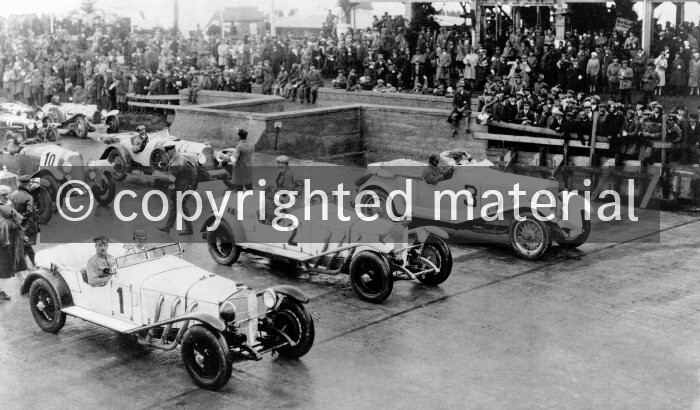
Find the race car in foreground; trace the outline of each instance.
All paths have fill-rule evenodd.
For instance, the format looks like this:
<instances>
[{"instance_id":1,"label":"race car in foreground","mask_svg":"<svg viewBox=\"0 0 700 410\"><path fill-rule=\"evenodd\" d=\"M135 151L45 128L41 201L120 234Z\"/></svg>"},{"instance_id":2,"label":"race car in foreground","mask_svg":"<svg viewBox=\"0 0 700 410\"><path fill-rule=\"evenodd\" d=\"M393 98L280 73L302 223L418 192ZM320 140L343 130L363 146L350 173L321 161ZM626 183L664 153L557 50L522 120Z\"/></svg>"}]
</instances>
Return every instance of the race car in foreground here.
<instances>
[{"instance_id":1,"label":"race car in foreground","mask_svg":"<svg viewBox=\"0 0 700 410\"><path fill-rule=\"evenodd\" d=\"M75 243L61 245L38 252L36 258L37 264L22 283L21 294L28 294L30 310L38 326L45 332L57 333L64 327L67 314L136 338L140 345L167 350L175 349L180 344L185 369L198 386L214 390L224 386L230 378L234 360L261 360L265 353L277 353L281 356L295 359L304 356L312 347L315 334L314 321L305 306L309 298L293 286L276 286L257 292L248 287L204 270L182 259L183 250L178 243L154 247L140 252L126 254L124 247L114 243L109 248L121 251L122 255L115 255L117 264L116 271L104 287L92 287L87 282L86 264L96 250L92 243Z\"/></svg>"},{"instance_id":2,"label":"race car in foreground","mask_svg":"<svg viewBox=\"0 0 700 410\"><path fill-rule=\"evenodd\" d=\"M119 129L118 109L107 112L106 110L99 111L96 104L61 103L56 100L46 104L37 111L36 116L48 124L55 127L60 130L66 130L81 139L87 138L89 132L95 130L94 125L106 124L108 133L117 133Z\"/></svg>"},{"instance_id":3,"label":"race car in foreground","mask_svg":"<svg viewBox=\"0 0 700 410\"><path fill-rule=\"evenodd\" d=\"M58 196L60 186L69 181L77 180L85 182L91 189L97 202L101 205L107 206L112 202L116 194L115 180L110 170L111 164L103 160L93 160L85 164L81 154L54 144L45 142L25 145L16 153L11 153L6 150L0 151L0 167L12 172L41 178L43 186L47 188L54 202L58 201ZM64 189L62 195L68 192Z\"/></svg>"},{"instance_id":4,"label":"race car in foreground","mask_svg":"<svg viewBox=\"0 0 700 410\"><path fill-rule=\"evenodd\" d=\"M119 181L124 180L129 173L138 172L146 174L152 174L156 171L164 171L167 164L163 164L166 144L171 143L175 144L175 151L183 157L195 168L199 181L225 178L226 174L225 170L217 169L213 150L210 144L184 140L171 136L166 128L160 131L148 133L148 141L142 151L134 154L131 138L135 136L135 132L124 133L108 136L102 140L109 146L101 154L100 159L109 161L115 169L115 179Z\"/></svg>"},{"instance_id":5,"label":"race car in foreground","mask_svg":"<svg viewBox=\"0 0 700 410\"><path fill-rule=\"evenodd\" d=\"M532 260L541 258L555 240L561 247L574 248L586 242L591 231L591 220L585 217L585 200L580 195L573 195L568 202L568 218L564 221L562 195L558 187L558 182L503 172L489 166L481 166L477 163L455 166L453 176L432 186L423 180L423 171L428 164L408 159L401 159L392 161L368 164L368 173L356 181L357 192L372 191L379 197L381 204L380 210L390 209L386 205L391 206L395 215L403 215L407 205L402 195L394 196L392 203L387 205L388 193L398 190L405 191L407 180L411 180L412 190L411 203L413 224L437 225L459 230L463 229L481 233L496 234L508 234L510 246L519 257ZM474 200L471 207L464 196L456 200L456 220L451 217L452 203L445 197L440 202L440 219L435 221L435 191L458 193L465 190L470 192ZM481 214L482 209L496 209L487 207L495 201L493 194L482 199L482 194L496 190L504 198L502 217L487 221ZM537 203L540 214L554 213L553 218L546 222L534 217L531 207L531 200L535 193L548 190L555 198L556 204L539 203L540 199L547 200L547 196L540 196ZM519 209L520 220L514 218L515 201L509 201L508 192L514 189L516 183L525 194L520 197ZM487 218L497 216L493 211Z\"/></svg>"},{"instance_id":6,"label":"race car in foreground","mask_svg":"<svg viewBox=\"0 0 700 410\"><path fill-rule=\"evenodd\" d=\"M46 125L43 122L32 117L23 116L8 112L0 112L0 132L6 141L13 138L15 133L19 133L25 140L30 139L35 139L48 142L59 143L61 138L58 130L50 124Z\"/></svg>"},{"instance_id":7,"label":"race car in foreground","mask_svg":"<svg viewBox=\"0 0 700 410\"><path fill-rule=\"evenodd\" d=\"M444 241L448 237L446 232L439 228L427 226L409 230L401 224L385 219L378 219L372 222L361 220L353 210L346 209L343 214L351 218L347 221L341 221L337 214L337 207L331 205L328 210L328 218L322 218L322 204L310 205L310 219L305 221L303 207L297 208L290 213L298 218L299 226L291 232L282 232L259 218L256 212L243 216L239 221L237 210L228 207L217 227L211 232L207 231L215 222L214 214L207 216L202 230L203 238L207 240L210 254L218 264L231 265L238 260L241 251L308 265L313 272L328 274L348 273L354 290L360 299L374 303L381 303L392 293L394 280L416 280L426 285L436 286L446 281L452 270L452 256L449 248Z\"/></svg>"}]
</instances>

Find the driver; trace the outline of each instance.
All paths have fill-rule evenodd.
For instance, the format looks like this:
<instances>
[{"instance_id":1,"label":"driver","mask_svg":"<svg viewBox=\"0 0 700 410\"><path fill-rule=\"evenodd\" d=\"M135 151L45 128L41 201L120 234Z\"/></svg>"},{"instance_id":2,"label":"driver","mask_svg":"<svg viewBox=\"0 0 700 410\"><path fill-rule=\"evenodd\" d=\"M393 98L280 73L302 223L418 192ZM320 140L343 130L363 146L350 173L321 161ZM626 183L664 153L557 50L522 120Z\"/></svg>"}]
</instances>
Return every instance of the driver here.
<instances>
[{"instance_id":1,"label":"driver","mask_svg":"<svg viewBox=\"0 0 700 410\"><path fill-rule=\"evenodd\" d=\"M136 127L137 135L132 136L130 140L132 145L132 152L137 153L142 152L145 148L148 142L148 134L146 133L146 129L144 125L140 125Z\"/></svg>"},{"instance_id":2,"label":"driver","mask_svg":"<svg viewBox=\"0 0 700 410\"><path fill-rule=\"evenodd\" d=\"M145 251L148 247L147 242L148 237L147 236L147 231L143 229L136 229L133 233L132 240L133 238L133 244L123 246L127 249L127 254L133 254Z\"/></svg>"},{"instance_id":3,"label":"driver","mask_svg":"<svg viewBox=\"0 0 700 410\"><path fill-rule=\"evenodd\" d=\"M440 157L439 153L435 152L430 154L428 161L429 165L424 168L422 176L423 180L429 184L434 185L441 181L447 180L452 178L454 171L454 167L452 166L445 170L439 166L440 162Z\"/></svg>"},{"instance_id":4,"label":"driver","mask_svg":"<svg viewBox=\"0 0 700 410\"><path fill-rule=\"evenodd\" d=\"M472 162L473 158L471 155L464 151L455 148L451 150L441 152L440 155L441 160L446 164L450 166L466 165Z\"/></svg>"},{"instance_id":5,"label":"driver","mask_svg":"<svg viewBox=\"0 0 700 410\"><path fill-rule=\"evenodd\" d=\"M109 281L112 275L116 273L116 262L115 258L107 253L110 240L104 236L99 236L92 239L95 244L96 252L89 260L86 267L88 282L89 285L93 287L98 287L105 286Z\"/></svg>"},{"instance_id":6,"label":"driver","mask_svg":"<svg viewBox=\"0 0 700 410\"><path fill-rule=\"evenodd\" d=\"M9 144L8 147L8 153L13 155L19 153L24 146L23 141L23 139L21 135L15 133L13 138Z\"/></svg>"}]
</instances>

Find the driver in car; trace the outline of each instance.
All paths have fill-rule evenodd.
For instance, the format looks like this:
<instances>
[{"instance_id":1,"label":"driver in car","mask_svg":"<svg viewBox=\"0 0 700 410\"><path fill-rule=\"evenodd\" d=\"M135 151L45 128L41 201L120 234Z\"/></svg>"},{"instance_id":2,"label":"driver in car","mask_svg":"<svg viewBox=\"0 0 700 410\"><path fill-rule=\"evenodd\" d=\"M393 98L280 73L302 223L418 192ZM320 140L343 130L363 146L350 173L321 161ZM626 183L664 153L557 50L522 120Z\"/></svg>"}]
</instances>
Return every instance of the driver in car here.
<instances>
[{"instance_id":1,"label":"driver in car","mask_svg":"<svg viewBox=\"0 0 700 410\"><path fill-rule=\"evenodd\" d=\"M148 249L147 240L147 231L143 229L136 229L133 233L132 240L133 238L133 244L123 246L127 249L127 254L133 254L145 251Z\"/></svg>"},{"instance_id":2,"label":"driver in car","mask_svg":"<svg viewBox=\"0 0 700 410\"><path fill-rule=\"evenodd\" d=\"M148 142L148 134L146 133L146 129L144 125L140 125L136 127L137 135L131 137L132 151L133 153L137 153L142 152L145 148Z\"/></svg>"},{"instance_id":3,"label":"driver in car","mask_svg":"<svg viewBox=\"0 0 700 410\"><path fill-rule=\"evenodd\" d=\"M104 236L98 236L92 240L95 244L96 252L88 261L86 269L88 281L88 284L93 287L98 287L105 286L109 281L112 275L116 273L116 262L115 258L107 253L110 240Z\"/></svg>"},{"instance_id":4,"label":"driver in car","mask_svg":"<svg viewBox=\"0 0 700 410\"><path fill-rule=\"evenodd\" d=\"M440 154L436 152L431 153L428 160L429 166L424 168L423 172L422 177L425 182L429 184L434 185L441 181L448 180L452 178L454 171L453 165L446 169L440 168Z\"/></svg>"},{"instance_id":5,"label":"driver in car","mask_svg":"<svg viewBox=\"0 0 700 410\"><path fill-rule=\"evenodd\" d=\"M465 165L469 164L474 158L466 152L456 148L451 150L441 152L440 155L441 160L446 164L450 166Z\"/></svg>"}]
</instances>

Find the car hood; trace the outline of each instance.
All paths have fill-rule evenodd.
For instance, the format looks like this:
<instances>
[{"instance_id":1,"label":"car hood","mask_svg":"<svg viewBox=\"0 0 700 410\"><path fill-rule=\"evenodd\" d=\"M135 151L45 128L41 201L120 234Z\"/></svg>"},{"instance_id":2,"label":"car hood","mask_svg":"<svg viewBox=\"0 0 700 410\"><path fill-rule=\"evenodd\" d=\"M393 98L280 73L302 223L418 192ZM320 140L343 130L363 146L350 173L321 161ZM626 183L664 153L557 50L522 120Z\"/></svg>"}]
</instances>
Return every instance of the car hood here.
<instances>
[{"instance_id":1,"label":"car hood","mask_svg":"<svg viewBox=\"0 0 700 410\"><path fill-rule=\"evenodd\" d=\"M502 193L504 196L514 189L515 184L519 184L519 189L526 192L527 197L533 196L535 192L542 190L550 190L554 187L555 194L558 187L558 183L543 179L519 175L499 171L488 168L471 169L469 172L479 173L479 179L481 179L481 189L482 193L488 190L496 190Z\"/></svg>"}]
</instances>

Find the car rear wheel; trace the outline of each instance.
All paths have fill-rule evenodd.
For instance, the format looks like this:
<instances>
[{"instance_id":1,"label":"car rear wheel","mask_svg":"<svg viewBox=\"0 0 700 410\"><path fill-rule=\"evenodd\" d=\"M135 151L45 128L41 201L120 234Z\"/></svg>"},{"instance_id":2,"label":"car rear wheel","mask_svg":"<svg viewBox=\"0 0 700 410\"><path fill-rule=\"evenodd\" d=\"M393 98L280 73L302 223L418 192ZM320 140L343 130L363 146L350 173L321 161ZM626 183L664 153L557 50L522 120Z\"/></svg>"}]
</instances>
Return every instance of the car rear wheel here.
<instances>
[{"instance_id":1,"label":"car rear wheel","mask_svg":"<svg viewBox=\"0 0 700 410\"><path fill-rule=\"evenodd\" d=\"M159 148L155 148L152 152L150 158L150 164L153 169L159 171L163 172L166 168L167 164L160 165L165 154L163 150Z\"/></svg>"},{"instance_id":2,"label":"car rear wheel","mask_svg":"<svg viewBox=\"0 0 700 410\"><path fill-rule=\"evenodd\" d=\"M421 257L429 261L438 268L438 272L428 274L418 275L417 278L423 284L431 286L436 286L444 282L450 276L452 268L452 257L450 249L443 240L432 235L425 244L421 253ZM429 268L429 265L424 264L423 270Z\"/></svg>"},{"instance_id":3,"label":"car rear wheel","mask_svg":"<svg viewBox=\"0 0 700 410\"><path fill-rule=\"evenodd\" d=\"M111 172L107 171L103 171L100 180L96 181L100 186L100 193L95 195L95 198L100 205L105 206L109 206L114 199L116 194L116 188L115 179Z\"/></svg>"},{"instance_id":4,"label":"car rear wheel","mask_svg":"<svg viewBox=\"0 0 700 410\"><path fill-rule=\"evenodd\" d=\"M352 258L349 269L351 282L354 289L360 299L373 303L381 303L390 295L393 289L393 280L390 267L386 259L374 252L370 251L361 251Z\"/></svg>"},{"instance_id":5,"label":"car rear wheel","mask_svg":"<svg viewBox=\"0 0 700 410\"><path fill-rule=\"evenodd\" d=\"M236 262L240 255L241 251L240 247L236 245L235 237L232 229L228 223L222 220L215 231L207 233L208 249L211 256L218 264L229 266Z\"/></svg>"},{"instance_id":6,"label":"car rear wheel","mask_svg":"<svg viewBox=\"0 0 700 410\"><path fill-rule=\"evenodd\" d=\"M282 302L272 318L273 326L280 331L286 334L297 345L293 346L288 345L278 349L279 355L288 358L297 359L305 355L311 348L313 344L315 336L315 329L313 319L303 304L285 298Z\"/></svg>"},{"instance_id":7,"label":"car rear wheel","mask_svg":"<svg viewBox=\"0 0 700 410\"><path fill-rule=\"evenodd\" d=\"M30 288L28 297L31 311L35 321L44 332L53 333L59 332L65 324L66 318L66 314L60 311L60 303L56 292L49 282L42 278L38 278L32 284Z\"/></svg>"},{"instance_id":8,"label":"car rear wheel","mask_svg":"<svg viewBox=\"0 0 700 410\"><path fill-rule=\"evenodd\" d=\"M118 149L114 149L108 154L107 159L112 165L114 169L114 179L118 181L122 181L127 178L126 165L126 159L122 153Z\"/></svg>"},{"instance_id":9,"label":"car rear wheel","mask_svg":"<svg viewBox=\"0 0 700 410\"><path fill-rule=\"evenodd\" d=\"M89 125L87 119L84 117L78 117L74 122L74 133L78 138L83 139L87 138L89 130Z\"/></svg>"},{"instance_id":10,"label":"car rear wheel","mask_svg":"<svg viewBox=\"0 0 700 410\"><path fill-rule=\"evenodd\" d=\"M509 235L509 240L511 247L519 257L531 260L536 260L542 257L550 247L552 242L549 230L543 222L538 220L530 213L523 214L523 221L518 221L514 218L510 224Z\"/></svg>"},{"instance_id":11,"label":"car rear wheel","mask_svg":"<svg viewBox=\"0 0 700 410\"><path fill-rule=\"evenodd\" d=\"M189 328L184 334L181 346L181 353L185 367L190 376L197 385L203 388L211 390L217 390L226 384L230 378L232 370L232 355L225 338L219 333L213 331L202 325L196 325Z\"/></svg>"},{"instance_id":12,"label":"car rear wheel","mask_svg":"<svg viewBox=\"0 0 700 410\"><path fill-rule=\"evenodd\" d=\"M38 187L32 194L35 204L37 208L38 220L39 224L47 224L51 220L53 213L53 204L52 200L51 195L47 189L43 187Z\"/></svg>"}]
</instances>

